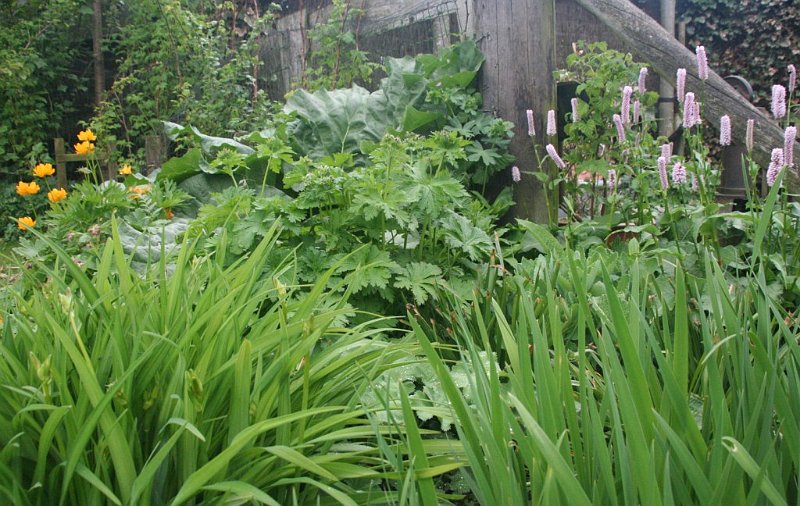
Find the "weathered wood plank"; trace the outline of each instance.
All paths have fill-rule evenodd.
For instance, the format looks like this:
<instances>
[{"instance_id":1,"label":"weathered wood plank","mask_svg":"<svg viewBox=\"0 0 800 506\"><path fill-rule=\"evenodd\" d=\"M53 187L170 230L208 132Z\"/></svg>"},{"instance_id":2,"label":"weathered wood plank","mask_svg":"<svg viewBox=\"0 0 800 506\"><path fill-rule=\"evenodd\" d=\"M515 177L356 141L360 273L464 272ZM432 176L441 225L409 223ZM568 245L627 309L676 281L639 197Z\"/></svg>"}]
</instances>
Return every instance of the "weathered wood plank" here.
<instances>
[{"instance_id":1,"label":"weathered wood plank","mask_svg":"<svg viewBox=\"0 0 800 506\"><path fill-rule=\"evenodd\" d=\"M481 89L484 99L484 108L515 124L515 135L509 150L517 159L516 164L524 171L534 171L538 168L532 142L545 146L544 125L547 110L554 106L554 88L552 74L554 67L555 50L554 19L555 9L553 0L475 0L474 5L476 36L487 59L481 74ZM547 220L547 209L544 191L540 183L532 177L527 177L515 186L516 215L542 222ZM536 136L533 140L527 136L526 109L534 109Z\"/></svg>"}]
</instances>

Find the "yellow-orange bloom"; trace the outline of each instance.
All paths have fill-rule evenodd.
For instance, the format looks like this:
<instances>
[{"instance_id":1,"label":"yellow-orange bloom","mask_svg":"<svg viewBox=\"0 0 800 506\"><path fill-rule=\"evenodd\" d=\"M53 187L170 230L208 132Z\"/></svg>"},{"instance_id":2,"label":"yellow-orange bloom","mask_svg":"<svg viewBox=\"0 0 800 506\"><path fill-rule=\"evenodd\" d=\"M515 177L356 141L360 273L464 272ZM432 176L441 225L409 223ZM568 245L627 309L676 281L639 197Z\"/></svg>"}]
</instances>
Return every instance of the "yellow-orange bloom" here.
<instances>
[{"instance_id":1,"label":"yellow-orange bloom","mask_svg":"<svg viewBox=\"0 0 800 506\"><path fill-rule=\"evenodd\" d=\"M130 164L124 164L118 171L119 174L124 176L125 175L131 175L132 173L132 168Z\"/></svg>"},{"instance_id":2,"label":"yellow-orange bloom","mask_svg":"<svg viewBox=\"0 0 800 506\"><path fill-rule=\"evenodd\" d=\"M49 193L48 191L47 197L52 203L56 203L63 200L67 197L67 191L62 188L58 189L52 189Z\"/></svg>"},{"instance_id":3,"label":"yellow-orange bloom","mask_svg":"<svg viewBox=\"0 0 800 506\"><path fill-rule=\"evenodd\" d=\"M90 130L92 129L86 129L86 130L79 132L80 133L76 136L80 141L87 142L92 142L96 141L96 135Z\"/></svg>"},{"instance_id":4,"label":"yellow-orange bloom","mask_svg":"<svg viewBox=\"0 0 800 506\"><path fill-rule=\"evenodd\" d=\"M55 174L55 170L52 165L53 164L47 163L40 163L35 166L33 170L34 175L40 178L43 178Z\"/></svg>"},{"instance_id":5,"label":"yellow-orange bloom","mask_svg":"<svg viewBox=\"0 0 800 506\"><path fill-rule=\"evenodd\" d=\"M34 195L40 191L39 185L35 182L26 183L20 180L16 186L16 191L19 195L23 196L27 196Z\"/></svg>"},{"instance_id":6,"label":"yellow-orange bloom","mask_svg":"<svg viewBox=\"0 0 800 506\"><path fill-rule=\"evenodd\" d=\"M75 144L74 147L76 154L83 155L92 154L95 149L95 145L88 141L83 141L83 142Z\"/></svg>"},{"instance_id":7,"label":"yellow-orange bloom","mask_svg":"<svg viewBox=\"0 0 800 506\"><path fill-rule=\"evenodd\" d=\"M165 208L164 210L166 218L170 220L172 220L174 217L174 212L169 208Z\"/></svg>"},{"instance_id":8,"label":"yellow-orange bloom","mask_svg":"<svg viewBox=\"0 0 800 506\"><path fill-rule=\"evenodd\" d=\"M27 229L27 228L31 228L35 226L36 222L35 220L30 217L26 216L24 217L18 218L18 228L23 231Z\"/></svg>"},{"instance_id":9,"label":"yellow-orange bloom","mask_svg":"<svg viewBox=\"0 0 800 506\"><path fill-rule=\"evenodd\" d=\"M145 194L149 192L151 188L150 185L141 185L137 186L134 186L129 189L129 191L136 194L141 195Z\"/></svg>"}]
</instances>

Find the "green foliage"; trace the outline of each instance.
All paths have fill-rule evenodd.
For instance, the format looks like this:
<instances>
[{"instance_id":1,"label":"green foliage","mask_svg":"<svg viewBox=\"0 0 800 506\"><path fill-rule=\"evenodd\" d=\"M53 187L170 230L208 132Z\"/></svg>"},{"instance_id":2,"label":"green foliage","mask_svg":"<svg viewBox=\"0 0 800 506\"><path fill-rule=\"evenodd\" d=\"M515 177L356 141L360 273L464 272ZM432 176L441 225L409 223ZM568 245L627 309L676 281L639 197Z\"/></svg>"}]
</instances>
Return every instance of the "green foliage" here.
<instances>
[{"instance_id":1,"label":"green foliage","mask_svg":"<svg viewBox=\"0 0 800 506\"><path fill-rule=\"evenodd\" d=\"M274 17L269 10L256 19L250 19L249 33L239 39L224 20L239 23L228 11L235 8L232 3L220 3L210 12L188 6L177 0L161 1L145 0L126 5L124 11L108 16L117 23L110 28L109 43L115 54L120 55L116 77L104 103L92 123L105 143L111 143L128 157L143 159L143 137L160 133L162 121L188 122L204 131L216 135L229 135L251 129L273 113L271 103L258 85L258 33L267 27Z\"/></svg>"},{"instance_id":2,"label":"green foliage","mask_svg":"<svg viewBox=\"0 0 800 506\"><path fill-rule=\"evenodd\" d=\"M488 270L478 283L487 294L468 305L453 298L439 301L440 316L434 320L416 318L412 325L429 361L419 368L432 367L446 399L440 403L451 416L470 465L461 471L480 504L624 504L794 503L797 495L795 474L800 456L793 441L800 439L800 425L791 401L799 386L800 356L796 337L800 324L763 278L768 257L756 255L750 273L725 271L716 259L713 247L704 247L695 275L685 271L672 253L659 250L642 251L633 239L627 252L616 253L599 244L583 254L564 244L559 254L511 264L509 269ZM475 363L487 351L499 356L499 370L474 368L465 385L447 365L452 359ZM772 217L764 213L759 223L768 223ZM457 347L435 345L439 342L455 343Z\"/></svg>"},{"instance_id":3,"label":"green foliage","mask_svg":"<svg viewBox=\"0 0 800 506\"><path fill-rule=\"evenodd\" d=\"M0 181L13 180L43 159L30 159L30 154L41 155L52 142L54 136L63 136L63 126L74 111L85 109L87 84L85 74L85 65L76 63L89 61L90 57L84 45L85 35L81 27L88 17L82 7L84 2L73 0L47 1L33 0L25 2L0 2L0 119Z\"/></svg>"},{"instance_id":4,"label":"green foliage","mask_svg":"<svg viewBox=\"0 0 800 506\"><path fill-rule=\"evenodd\" d=\"M373 74L380 66L369 61L367 53L359 49L358 43L360 20L364 13L362 9L354 7L351 0L333 0L326 21L315 24L308 34L312 47L307 56L307 61L300 85L305 89L311 91L345 88L357 83L367 86L371 83Z\"/></svg>"},{"instance_id":5,"label":"green foliage","mask_svg":"<svg viewBox=\"0 0 800 506\"><path fill-rule=\"evenodd\" d=\"M640 69L646 66L635 62L631 55L608 49L607 43L602 42L587 44L579 41L576 51L567 57L567 69L555 72L557 79L578 82L576 87L578 119L570 117L564 128L566 136L562 142L563 160L571 166L570 172L542 179L551 189L563 183L570 218L593 217L598 214L608 214L612 221L628 221L633 206L645 207L655 180L651 171L647 177L642 177L641 164L653 165L652 153L656 147L654 109L658 96L655 92L641 93L637 88L631 99L631 112L635 99L640 102L641 119L626 124L626 141L621 143L613 119L613 114L620 114L623 86L635 88ZM608 181L616 181L616 187L609 186ZM613 171L614 177L609 177L609 171Z\"/></svg>"},{"instance_id":6,"label":"green foliage","mask_svg":"<svg viewBox=\"0 0 800 506\"><path fill-rule=\"evenodd\" d=\"M2 306L0 379L6 387L0 395L0 439L4 448L15 448L0 455L1 494L13 504L34 504L60 499L69 504L236 501L254 498L267 504L316 504L324 496L344 504L366 503L373 497L396 498L393 484L399 478L380 454L379 441L389 444L404 459L409 449L387 424L370 421L368 410L358 406L358 396L381 374L418 352L407 339L385 341L375 334L382 322L355 329L341 328L335 321L348 310L342 297L325 292L326 273L303 298L294 297L295 287L277 281L292 265L288 259L278 271L266 265L279 233L273 226L248 258L224 268L223 249L213 256L196 256L196 244L186 243L170 271L163 262L151 264L143 277L132 269L116 232L102 248L98 270L88 277L55 242L43 239L57 254L59 262L42 270L54 277L52 284L27 292L15 292L12 307ZM461 466L457 454L434 461L442 467L429 470L430 477ZM424 442L415 450L433 453Z\"/></svg>"}]
</instances>

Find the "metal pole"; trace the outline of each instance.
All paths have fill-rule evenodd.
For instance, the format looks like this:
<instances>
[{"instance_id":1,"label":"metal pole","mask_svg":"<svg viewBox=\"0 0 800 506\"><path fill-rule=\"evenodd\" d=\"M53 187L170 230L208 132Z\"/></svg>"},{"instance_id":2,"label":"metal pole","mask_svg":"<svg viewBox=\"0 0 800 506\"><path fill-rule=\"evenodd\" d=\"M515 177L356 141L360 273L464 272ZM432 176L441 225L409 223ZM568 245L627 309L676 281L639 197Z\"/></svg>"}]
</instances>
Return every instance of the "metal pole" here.
<instances>
[{"instance_id":1,"label":"metal pole","mask_svg":"<svg viewBox=\"0 0 800 506\"><path fill-rule=\"evenodd\" d=\"M658 108L658 116L659 134L667 136L671 135L674 130L674 88L668 83L666 79L660 78L659 93L661 98ZM660 7L660 16L661 24L666 30L666 31L674 36L675 32L675 18L676 4L675 0L661 0Z\"/></svg>"}]
</instances>

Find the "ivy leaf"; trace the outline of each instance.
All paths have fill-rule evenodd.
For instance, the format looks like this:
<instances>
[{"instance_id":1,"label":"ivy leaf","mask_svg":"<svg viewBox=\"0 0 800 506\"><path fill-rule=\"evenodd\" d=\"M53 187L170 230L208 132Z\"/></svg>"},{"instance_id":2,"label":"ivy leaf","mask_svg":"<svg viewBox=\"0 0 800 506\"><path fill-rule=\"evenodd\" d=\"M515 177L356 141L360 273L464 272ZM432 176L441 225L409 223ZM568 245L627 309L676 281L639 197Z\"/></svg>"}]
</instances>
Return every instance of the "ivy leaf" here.
<instances>
[{"instance_id":1,"label":"ivy leaf","mask_svg":"<svg viewBox=\"0 0 800 506\"><path fill-rule=\"evenodd\" d=\"M392 260L388 252L380 250L374 244L360 249L348 257L337 271L343 273L352 272L348 279L353 292L356 293L368 287L373 287L380 290L386 288L393 273L399 270L399 265Z\"/></svg>"},{"instance_id":2,"label":"ivy leaf","mask_svg":"<svg viewBox=\"0 0 800 506\"><path fill-rule=\"evenodd\" d=\"M456 213L452 213L440 222L441 226L445 232L445 242L453 248L460 250L468 255L471 260L476 261L487 256L492 247L491 239L485 231L475 226L465 217Z\"/></svg>"},{"instance_id":3,"label":"ivy leaf","mask_svg":"<svg viewBox=\"0 0 800 506\"><path fill-rule=\"evenodd\" d=\"M398 288L410 290L416 303L423 304L430 298L436 298L436 288L442 280L442 271L438 266L424 262L412 262L404 268L398 276L394 286Z\"/></svg>"}]
</instances>

